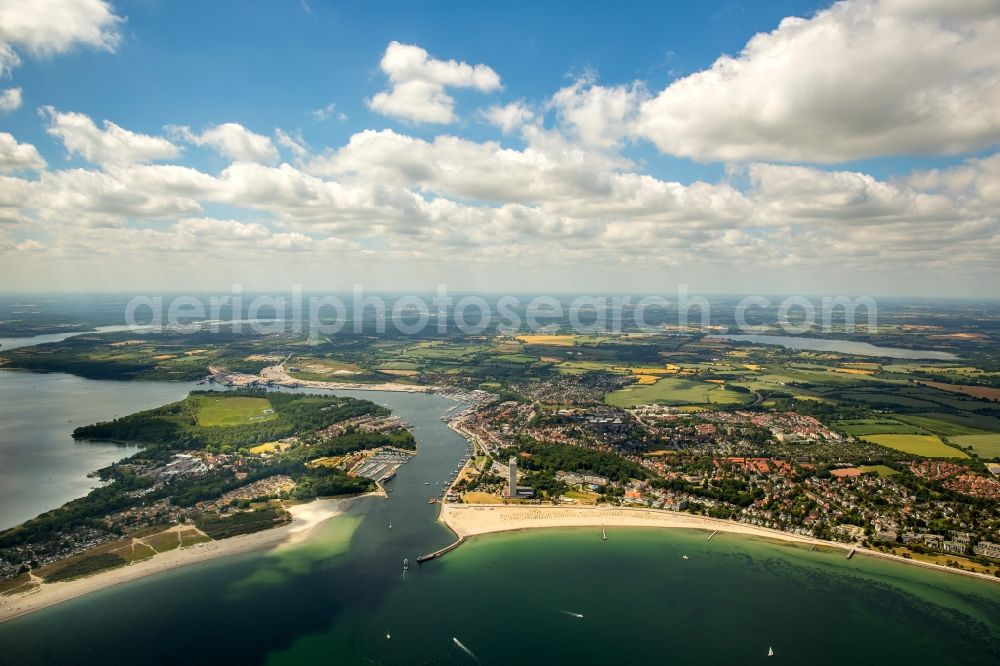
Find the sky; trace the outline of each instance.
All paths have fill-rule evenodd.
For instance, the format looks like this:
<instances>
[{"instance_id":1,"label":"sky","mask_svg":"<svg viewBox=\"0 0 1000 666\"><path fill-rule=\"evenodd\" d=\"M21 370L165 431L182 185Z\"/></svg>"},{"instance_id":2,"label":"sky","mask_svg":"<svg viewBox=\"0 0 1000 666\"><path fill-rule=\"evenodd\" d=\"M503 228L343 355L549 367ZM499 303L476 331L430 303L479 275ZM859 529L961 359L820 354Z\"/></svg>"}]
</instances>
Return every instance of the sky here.
<instances>
[{"instance_id":1,"label":"sky","mask_svg":"<svg viewBox=\"0 0 1000 666\"><path fill-rule=\"evenodd\" d=\"M503 2L325 2L310 0L211 3L180 0L0 0L0 291L208 291L229 289L343 291L358 283L371 291L425 291L445 283L451 291L676 293L679 284L693 292L995 297L1000 293L1000 5L996 0L882 0L662 3Z\"/></svg>"}]
</instances>

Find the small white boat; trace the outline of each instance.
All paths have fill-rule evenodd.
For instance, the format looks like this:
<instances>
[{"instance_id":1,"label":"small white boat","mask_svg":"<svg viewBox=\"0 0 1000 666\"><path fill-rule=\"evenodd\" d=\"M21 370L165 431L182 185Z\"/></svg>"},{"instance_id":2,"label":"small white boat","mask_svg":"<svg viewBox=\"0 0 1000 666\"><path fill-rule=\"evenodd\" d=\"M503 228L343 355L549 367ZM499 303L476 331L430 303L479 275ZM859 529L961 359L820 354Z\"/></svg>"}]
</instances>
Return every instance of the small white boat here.
<instances>
[{"instance_id":1,"label":"small white boat","mask_svg":"<svg viewBox=\"0 0 1000 666\"><path fill-rule=\"evenodd\" d=\"M390 634L388 633L386 633L386 638L387 640L391 638Z\"/></svg>"},{"instance_id":2,"label":"small white boat","mask_svg":"<svg viewBox=\"0 0 1000 666\"><path fill-rule=\"evenodd\" d=\"M684 555L683 554L682 559L688 560L690 558L686 555Z\"/></svg>"},{"instance_id":3,"label":"small white boat","mask_svg":"<svg viewBox=\"0 0 1000 666\"><path fill-rule=\"evenodd\" d=\"M392 524L390 520L387 528L392 529Z\"/></svg>"},{"instance_id":4,"label":"small white boat","mask_svg":"<svg viewBox=\"0 0 1000 666\"><path fill-rule=\"evenodd\" d=\"M409 566L408 559L409 558L404 558L403 563L403 570L404 572L408 571Z\"/></svg>"},{"instance_id":5,"label":"small white boat","mask_svg":"<svg viewBox=\"0 0 1000 666\"><path fill-rule=\"evenodd\" d=\"M773 657L774 655L773 647L772 649L769 645L768 653L767 657Z\"/></svg>"}]
</instances>

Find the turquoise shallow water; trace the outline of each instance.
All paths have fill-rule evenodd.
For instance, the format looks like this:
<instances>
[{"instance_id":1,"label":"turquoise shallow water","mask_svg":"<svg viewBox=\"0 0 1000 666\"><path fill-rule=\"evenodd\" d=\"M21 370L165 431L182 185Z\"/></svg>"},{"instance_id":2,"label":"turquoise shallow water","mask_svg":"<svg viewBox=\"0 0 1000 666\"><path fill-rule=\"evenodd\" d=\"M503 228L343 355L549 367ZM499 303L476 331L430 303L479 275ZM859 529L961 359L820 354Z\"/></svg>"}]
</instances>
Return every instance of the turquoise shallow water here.
<instances>
[{"instance_id":1,"label":"turquoise shallow water","mask_svg":"<svg viewBox=\"0 0 1000 666\"><path fill-rule=\"evenodd\" d=\"M610 528L605 542L596 528L526 531L476 537L441 559L417 566L414 557L449 543L454 537L435 520L436 507L427 503L431 484L446 477L463 453L466 443L440 421L440 414L455 404L437 396L350 392L386 404L415 426L420 454L400 470L388 500L366 497L318 530L314 538L298 547L213 561L109 589L0 625L0 664L86 664L189 663L350 664L599 663L740 664L763 662L838 664L1000 663L1000 585L859 556L847 562L841 552L809 552L795 545L720 533L708 542L704 531ZM411 571L403 575L402 557L410 557ZM768 646L774 647L775 658L767 661Z\"/></svg>"}]
</instances>

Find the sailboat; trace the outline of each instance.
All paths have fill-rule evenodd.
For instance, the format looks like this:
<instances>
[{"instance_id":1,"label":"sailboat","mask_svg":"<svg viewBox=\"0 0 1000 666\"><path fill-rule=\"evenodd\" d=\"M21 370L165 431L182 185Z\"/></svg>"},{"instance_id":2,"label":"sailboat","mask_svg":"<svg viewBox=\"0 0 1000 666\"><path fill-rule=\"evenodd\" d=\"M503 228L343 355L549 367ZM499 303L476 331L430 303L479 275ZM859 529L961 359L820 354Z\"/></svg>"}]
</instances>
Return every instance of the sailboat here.
<instances>
[{"instance_id":1,"label":"sailboat","mask_svg":"<svg viewBox=\"0 0 1000 666\"><path fill-rule=\"evenodd\" d=\"M774 655L773 648L769 646L768 653L767 657L773 657Z\"/></svg>"}]
</instances>

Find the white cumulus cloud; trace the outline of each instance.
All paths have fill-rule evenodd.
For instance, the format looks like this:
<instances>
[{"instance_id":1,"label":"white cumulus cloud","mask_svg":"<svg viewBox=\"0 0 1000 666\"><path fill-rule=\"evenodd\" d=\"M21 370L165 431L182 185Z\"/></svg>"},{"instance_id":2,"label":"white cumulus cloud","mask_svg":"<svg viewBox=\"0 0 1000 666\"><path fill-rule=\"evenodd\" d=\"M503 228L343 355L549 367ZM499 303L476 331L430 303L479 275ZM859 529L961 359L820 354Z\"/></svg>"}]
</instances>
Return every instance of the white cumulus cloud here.
<instances>
[{"instance_id":1,"label":"white cumulus cloud","mask_svg":"<svg viewBox=\"0 0 1000 666\"><path fill-rule=\"evenodd\" d=\"M8 172L18 170L35 170L44 168L46 164L44 160L33 145L26 143L19 143L11 134L0 132L0 172Z\"/></svg>"},{"instance_id":2,"label":"white cumulus cloud","mask_svg":"<svg viewBox=\"0 0 1000 666\"><path fill-rule=\"evenodd\" d=\"M275 129L275 139L278 144L292 153L295 158L299 159L303 159L308 156L309 150L302 135L301 131L297 130L291 133L285 131L279 128Z\"/></svg>"},{"instance_id":3,"label":"white cumulus cloud","mask_svg":"<svg viewBox=\"0 0 1000 666\"><path fill-rule=\"evenodd\" d=\"M165 138L136 133L123 128L108 120L103 121L103 129L98 127L88 115L74 112L61 112L50 106L40 108L41 115L49 120L48 133L62 140L69 154L76 154L96 164L125 164L174 158L180 155L180 149Z\"/></svg>"},{"instance_id":4,"label":"white cumulus cloud","mask_svg":"<svg viewBox=\"0 0 1000 666\"><path fill-rule=\"evenodd\" d=\"M530 107L521 102L514 102L504 105L493 105L482 112L483 117L491 124L501 129L504 134L510 134L519 129L526 124L535 120L535 114Z\"/></svg>"},{"instance_id":5,"label":"white cumulus cloud","mask_svg":"<svg viewBox=\"0 0 1000 666\"><path fill-rule=\"evenodd\" d=\"M380 63L381 70L388 76L391 87L388 91L379 92L368 101L369 107L375 112L407 121L446 124L454 121L454 99L446 92L446 88L471 88L481 92L491 92L502 88L500 76L485 64L472 65L454 60L445 61L432 58L427 51L417 45L408 45L393 41L388 46Z\"/></svg>"},{"instance_id":6,"label":"white cumulus cloud","mask_svg":"<svg viewBox=\"0 0 1000 666\"><path fill-rule=\"evenodd\" d=\"M104 0L0 0L0 75L6 74L20 63L19 51L25 51L35 56L47 56L67 52L79 44L109 51L114 51L121 39L120 26L124 19L116 14L110 4Z\"/></svg>"},{"instance_id":7,"label":"white cumulus cloud","mask_svg":"<svg viewBox=\"0 0 1000 666\"><path fill-rule=\"evenodd\" d=\"M887 154L944 154L979 150L1000 141L1000 3L988 0L955 0L948 2L900 0L845 0L806 18L787 17L772 32L756 34L737 56L722 56L709 68L679 79L642 106L636 131L666 153L702 160L748 161L770 160L830 163Z\"/></svg>"},{"instance_id":8,"label":"white cumulus cloud","mask_svg":"<svg viewBox=\"0 0 1000 666\"><path fill-rule=\"evenodd\" d=\"M252 132L239 124L230 122L210 127L200 134L193 134L188 127L169 127L171 131L184 140L199 146L209 146L224 156L234 161L258 162L270 164L278 161L279 153L269 137Z\"/></svg>"},{"instance_id":9,"label":"white cumulus cloud","mask_svg":"<svg viewBox=\"0 0 1000 666\"><path fill-rule=\"evenodd\" d=\"M587 76L560 90L552 96L549 105L557 111L561 125L571 131L582 143L599 148L611 148L616 146L633 131L633 125L641 103L650 97L641 83L608 87L596 85L592 76Z\"/></svg>"}]
</instances>

